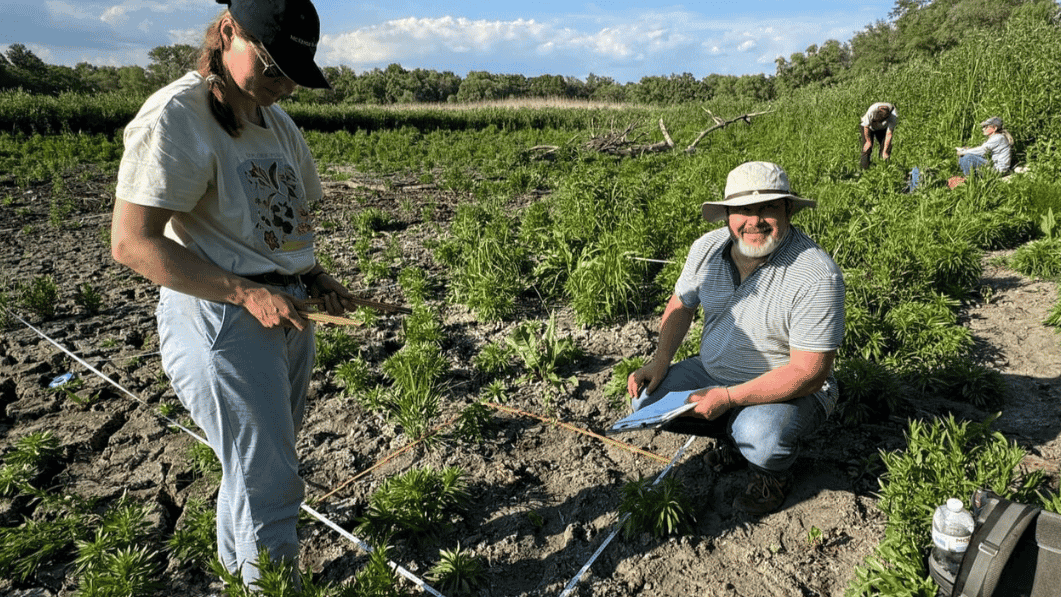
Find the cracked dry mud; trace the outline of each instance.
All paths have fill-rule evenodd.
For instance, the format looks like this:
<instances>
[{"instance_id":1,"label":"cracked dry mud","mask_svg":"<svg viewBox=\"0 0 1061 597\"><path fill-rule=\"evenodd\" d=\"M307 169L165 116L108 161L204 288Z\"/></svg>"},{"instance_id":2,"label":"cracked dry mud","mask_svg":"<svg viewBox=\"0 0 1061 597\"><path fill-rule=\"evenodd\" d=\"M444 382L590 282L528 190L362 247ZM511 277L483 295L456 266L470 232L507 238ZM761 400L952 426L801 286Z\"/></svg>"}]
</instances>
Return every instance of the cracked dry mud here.
<instances>
[{"instance_id":1,"label":"cracked dry mud","mask_svg":"<svg viewBox=\"0 0 1061 597\"><path fill-rule=\"evenodd\" d=\"M25 434L49 429L61 440L61 463L49 481L55 490L111 500L125 493L150 507L154 533L169 536L190 497L212 497L212 487L191 473L187 452L194 439L169 429L157 415L160 402L177 402L160 369L154 318L157 289L111 261L102 231L109 229L114 177L89 175L65 181L77 207L61 231L48 224L50 186L19 187L0 180L0 194L13 198L0 212L0 261L6 285L52 275L60 290L57 316L44 322L21 310L27 321L137 396L132 397L104 382L18 321L0 334L0 449L6 452ZM473 496L472 507L435 546L393 545L391 559L421 576L437 561L439 548L470 547L486 566L485 596L559 595L615 526L621 487L630 480L658 475L664 463L533 417L495 410L493 428L482 445L448 439L429 449L414 446L368 474L351 480L409 442L393 425L342 395L328 374L314 374L310 405L298 446L308 495L319 512L349 530L383 479L419 466L463 468ZM741 517L729 505L747 481L747 471L717 476L702 461L711 440L697 438L672 470L696 506L697 528L686 537L658 540L647 535L614 539L578 584L575 595L625 596L728 595L747 597L842 595L855 569L883 538L886 521L875 506L877 451L902 448L905 419L894 418L854 427L831 421L808 441L796 466L796 483L782 509L755 522ZM1040 325L1057 298L1057 286L996 267L987 256L979 298L963 309L963 321L974 333L980 358L1003 374L1013 390L996 427L1030 452L1024 466L1046 469L1055 488L1061 450L1061 352L1058 334ZM355 263L350 215L370 205L385 210L400 223L372 242L380 254L392 236L400 245L404 261L441 277L429 250L462 197L429 187L367 181L326 183L326 197L317 209L318 227L320 250L333 257L336 273L354 288L362 287ZM601 392L617 361L653 350L658 316L648 313L623 323L591 329L575 325L570 309L559 307L559 332L575 339L586 355L561 374L576 376L577 388L547 404L541 384L511 385L507 406L599 433L622 415ZM448 420L477 396L482 384L470 361L485 343L505 338L516 322L483 323L458 305L441 309L446 337L443 348L450 365L440 423ZM301 526L302 563L324 580L350 580L367 558L354 544L311 519ZM52 563L24 586L0 578L0 593L24 596L73 596L77 581L70 561ZM400 346L401 318L386 316L374 327L350 329L374 367ZM220 589L216 580L170 561L163 575L163 594L205 595ZM641 431L618 438L669 460L686 440L682 437ZM86 407L47 389L48 381L70 370L85 382L78 395L101 397ZM920 417L948 411L980 421L988 414L941 397L908 406ZM87 282L103 294L103 310L92 316L74 304L75 289ZM520 302L521 318L545 320L553 307L528 296ZM24 513L25 503L0 501L0 522L15 525ZM362 296L402 304L399 288L379 285ZM424 205L433 205L434 222L421 220ZM808 541L812 528L821 531L820 541Z\"/></svg>"}]
</instances>

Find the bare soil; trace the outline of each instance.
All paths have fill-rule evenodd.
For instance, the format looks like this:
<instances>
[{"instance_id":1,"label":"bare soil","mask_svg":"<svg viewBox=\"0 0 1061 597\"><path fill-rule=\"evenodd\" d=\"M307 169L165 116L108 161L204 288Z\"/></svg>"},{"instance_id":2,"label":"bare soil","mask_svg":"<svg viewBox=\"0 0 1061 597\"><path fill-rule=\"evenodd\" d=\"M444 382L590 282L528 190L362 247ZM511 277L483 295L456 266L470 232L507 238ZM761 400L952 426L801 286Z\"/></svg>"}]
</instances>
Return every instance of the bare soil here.
<instances>
[{"instance_id":1,"label":"bare soil","mask_svg":"<svg viewBox=\"0 0 1061 597\"><path fill-rule=\"evenodd\" d=\"M557 308L560 333L575 338L585 356L561 374L576 376L577 388L552 398L547 385L510 382L507 406L529 414L496 409L491 430L481 445L443 436L433 447L413 446L394 424L364 410L339 390L328 372L316 371L299 447L308 494L315 508L343 528L351 529L382 480L415 467L461 466L472 489L473 505L433 547L394 542L391 558L421 577L438 559L438 548L470 547L486 566L485 596L559 595L616 526L621 487L630 480L658 475L687 438L653 431L626 434L617 438L663 459L642 456L556 422L599 434L624 414L601 392L619 360L653 351L659 317L650 311L623 323L590 329L574 324L571 311L530 296L520 298L521 317L544 320ZM22 308L18 315L136 396L115 389L18 320L0 334L0 448L4 453L28 433L49 430L61 440L61 464L49 477L52 489L110 501L126 494L151 507L154 530L162 540L172 534L190 497L212 498L214 488L192 472L187 452L195 439L170 429L158 415L160 403L177 403L160 367L154 316L157 288L111 261L107 244L114 178L90 173L65 181L75 209L60 230L49 224L51 185L22 189L0 179L0 198L11 198L0 210L0 287L52 275L60 290L56 316L43 321ZM746 597L842 595L856 568L882 539L886 523L876 506L878 451L903 448L904 416L857 426L830 421L806 443L795 469L796 483L781 510L755 521L734 512L730 502L747 484L747 470L718 476L702 461L713 440L697 438L669 473L680 480L695 505L696 531L680 538L616 537L581 578L573 595L730 595ZM986 258L982 288L963 310L963 322L974 332L981 360L1002 373L1013 391L996 427L1030 452L1024 466L1046 469L1055 488L1061 449L1061 353L1058 335L1041 324L1058 297L1055 283L1028 279ZM333 258L336 273L356 289L364 286L355 264L351 214L372 205L392 215L398 224L373 241L378 254L396 237L405 261L443 279L430 249L463 197L410 182L359 179L355 182L330 182L317 212L320 250ZM462 307L443 304L444 285L435 292L447 335L443 348L451 366L440 425L477 398L484 383L470 361L486 343L505 338L516 322L483 323ZM309 518L301 526L302 562L323 580L348 581L367 561L356 545ZM70 558L51 563L25 585L0 578L0 594L42 597L74 595L77 586ZM401 317L385 316L374 327L348 328L374 367L401 345ZM216 578L170 561L163 575L164 594L205 595L220 590ZM915 417L951 412L981 421L989 414L941 396L907 406ZM96 400L84 405L47 388L52 379L71 370L85 383L76 394ZM75 303L75 291L86 282L103 294L102 310L92 315ZM0 524L13 527L28 511L25 501L0 501ZM361 292L367 298L403 304L400 288L388 282Z\"/></svg>"}]
</instances>

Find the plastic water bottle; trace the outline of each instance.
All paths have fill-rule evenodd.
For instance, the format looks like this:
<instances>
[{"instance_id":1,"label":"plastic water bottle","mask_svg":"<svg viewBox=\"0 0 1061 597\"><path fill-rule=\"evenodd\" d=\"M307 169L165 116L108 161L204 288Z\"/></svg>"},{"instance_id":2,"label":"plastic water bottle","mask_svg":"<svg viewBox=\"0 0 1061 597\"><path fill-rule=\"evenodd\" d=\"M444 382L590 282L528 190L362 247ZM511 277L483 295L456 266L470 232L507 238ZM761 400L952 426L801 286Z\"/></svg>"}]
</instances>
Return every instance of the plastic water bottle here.
<instances>
[{"instance_id":1,"label":"plastic water bottle","mask_svg":"<svg viewBox=\"0 0 1061 597\"><path fill-rule=\"evenodd\" d=\"M937 507L933 516L932 531L933 546L931 556L938 564L952 576L957 575L974 529L974 520L971 513L965 509L961 500L956 498L949 498L945 504Z\"/></svg>"}]
</instances>

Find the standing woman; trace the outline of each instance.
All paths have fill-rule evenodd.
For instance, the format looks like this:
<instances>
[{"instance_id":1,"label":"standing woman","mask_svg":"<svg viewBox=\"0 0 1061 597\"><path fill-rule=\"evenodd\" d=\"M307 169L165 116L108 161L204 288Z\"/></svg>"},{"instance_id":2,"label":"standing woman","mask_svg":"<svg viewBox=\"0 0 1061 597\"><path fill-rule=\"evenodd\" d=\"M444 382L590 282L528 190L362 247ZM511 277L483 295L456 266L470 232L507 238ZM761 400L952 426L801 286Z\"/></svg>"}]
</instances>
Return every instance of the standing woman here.
<instances>
[{"instance_id":1,"label":"standing woman","mask_svg":"<svg viewBox=\"0 0 1061 597\"><path fill-rule=\"evenodd\" d=\"M989 154L995 170L1001 173L1008 173L1011 164L1013 137L1004 127L1000 117L991 117L981 123L981 129L987 140L981 145L975 148L961 147L957 148L957 153L959 157L959 165L967 178L974 170L989 163L987 158Z\"/></svg>"},{"instance_id":2,"label":"standing woman","mask_svg":"<svg viewBox=\"0 0 1061 597\"><path fill-rule=\"evenodd\" d=\"M881 160L888 160L891 153L894 129L897 125L898 114L893 104L885 102L878 102L871 105L860 121L859 131L862 143L861 150L860 167L864 170L870 167L871 156L874 140L878 143Z\"/></svg>"},{"instance_id":3,"label":"standing woman","mask_svg":"<svg viewBox=\"0 0 1061 597\"><path fill-rule=\"evenodd\" d=\"M301 85L320 89L330 86L314 61L320 21L310 0L217 0L229 6L207 29L197 72L191 72L152 95L124 131L125 152L120 165L112 226L112 256L161 287L157 315L163 366L175 390L222 463L222 478L217 499L217 534L220 562L249 585L260 576L255 564L261 546L269 551L271 558L298 562L296 522L305 491L295 447L315 356L314 325L300 314L309 296L322 297L330 314L341 315L351 294L316 262L311 205L323 196L316 165L296 125L275 102Z\"/></svg>"}]
</instances>

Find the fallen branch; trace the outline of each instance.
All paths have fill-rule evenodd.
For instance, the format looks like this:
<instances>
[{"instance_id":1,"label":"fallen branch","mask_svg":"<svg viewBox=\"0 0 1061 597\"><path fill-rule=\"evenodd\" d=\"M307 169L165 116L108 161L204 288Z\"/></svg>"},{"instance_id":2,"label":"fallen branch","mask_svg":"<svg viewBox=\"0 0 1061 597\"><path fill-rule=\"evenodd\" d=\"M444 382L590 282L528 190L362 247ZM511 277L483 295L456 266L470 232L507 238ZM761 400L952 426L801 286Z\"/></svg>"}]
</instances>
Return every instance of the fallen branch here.
<instances>
[{"instance_id":1,"label":"fallen branch","mask_svg":"<svg viewBox=\"0 0 1061 597\"><path fill-rule=\"evenodd\" d=\"M715 115L708 108L703 108L706 113L714 120L715 125L701 132L685 150L686 153L693 153L697 145L706 135L715 130L722 129L735 122L743 121L750 125L752 117L770 113L773 110L760 112L744 114L727 121Z\"/></svg>"},{"instance_id":2,"label":"fallen branch","mask_svg":"<svg viewBox=\"0 0 1061 597\"><path fill-rule=\"evenodd\" d=\"M628 157L635 157L650 153L660 153L674 150L676 146L666 127L664 121L661 117L658 123L664 139L655 143L638 145L636 140L643 135L631 137L639 125L629 124L622 131L613 130L593 137L583 144L583 149L600 153ZM714 124L700 133L685 149L685 153L693 153L702 139L711 132L724 128L740 120L750 125L753 117L771 113L773 110L743 114L728 120L715 116L709 109L703 109L712 119ZM553 158L560 147L549 145L541 145L529 148L528 153L535 154L536 159Z\"/></svg>"}]
</instances>

